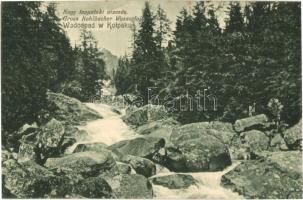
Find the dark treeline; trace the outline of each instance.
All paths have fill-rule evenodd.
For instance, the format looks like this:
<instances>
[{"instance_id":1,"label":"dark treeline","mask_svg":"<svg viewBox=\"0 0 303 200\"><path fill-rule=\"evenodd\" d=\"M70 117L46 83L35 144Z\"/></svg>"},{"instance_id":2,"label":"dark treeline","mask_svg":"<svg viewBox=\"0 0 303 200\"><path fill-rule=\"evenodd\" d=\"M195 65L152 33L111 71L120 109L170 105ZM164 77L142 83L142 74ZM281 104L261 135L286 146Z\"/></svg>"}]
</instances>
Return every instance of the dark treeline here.
<instances>
[{"instance_id":1,"label":"dark treeline","mask_svg":"<svg viewBox=\"0 0 303 200\"><path fill-rule=\"evenodd\" d=\"M104 63L100 56L96 41L90 32L82 31L79 45L73 48L67 36L61 27L59 18L56 15L56 5L53 3L29 2L4 2L2 5L2 131L2 136L5 138L7 133L17 129L25 123L30 123L34 122L43 123L43 118L52 112L52 108L47 101L46 93L48 89L55 92L62 92L66 94L77 98L83 101L87 101L99 92L101 88L100 80L106 78L104 70Z\"/></svg>"},{"instance_id":2,"label":"dark treeline","mask_svg":"<svg viewBox=\"0 0 303 200\"><path fill-rule=\"evenodd\" d=\"M254 114L265 113L273 118L277 117L290 125L296 123L301 116L301 53L300 22L301 12L300 3L294 2L255 2L247 3L244 7L235 2L229 3L229 10L225 28L220 28L215 8L203 2L197 2L192 11L183 9L177 18L176 27L172 39L168 41L168 45L163 45L169 33L169 22L160 6L156 11L152 11L149 4L145 4L142 21L134 32L133 52L131 57L120 58L119 65L115 78L118 94L131 93L142 96L145 104L148 94L148 87L153 87L153 93L158 95L161 104L164 96L171 95L166 100L166 105L182 100L183 95L193 96L199 91L215 96L217 100L217 108L215 112L210 106L206 112L196 111L182 111L176 106L179 120L185 123L200 121L219 120L230 121L250 115L249 107ZM198 104L194 101L193 106Z\"/></svg>"}]
</instances>

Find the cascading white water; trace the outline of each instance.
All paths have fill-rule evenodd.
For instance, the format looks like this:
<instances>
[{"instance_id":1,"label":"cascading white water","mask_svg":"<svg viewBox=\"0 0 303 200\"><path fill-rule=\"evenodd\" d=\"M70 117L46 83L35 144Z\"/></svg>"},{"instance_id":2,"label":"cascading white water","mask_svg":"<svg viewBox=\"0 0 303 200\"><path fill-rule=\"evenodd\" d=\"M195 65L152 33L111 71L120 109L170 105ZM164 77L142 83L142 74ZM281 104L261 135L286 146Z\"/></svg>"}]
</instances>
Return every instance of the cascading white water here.
<instances>
[{"instance_id":1,"label":"cascading white water","mask_svg":"<svg viewBox=\"0 0 303 200\"><path fill-rule=\"evenodd\" d=\"M177 199L175 198L182 199L244 199L241 196L231 191L220 186L220 181L222 176L229 171L235 167L240 163L234 163L234 164L222 171L216 172L209 172L187 173L182 174L189 174L193 176L197 180L197 184L185 189L171 189L161 186L157 185L153 185L153 190L155 194L155 198L164 199ZM161 176L175 173L173 171L169 173L161 173L155 176Z\"/></svg>"},{"instance_id":2,"label":"cascading white water","mask_svg":"<svg viewBox=\"0 0 303 200\"><path fill-rule=\"evenodd\" d=\"M220 180L223 175L234 168L239 163L234 163L233 165L227 168L223 171L217 172L210 172L188 173L194 177L198 181L197 185L191 186L186 189L169 189L165 187L157 185L153 185L153 187L155 198L159 198L163 199L174 198L207 199L242 199L244 198L235 193L231 191L220 186ZM136 135L133 130L123 122L120 115L113 111L111 107L105 104L101 104L87 103L86 105L92 109L100 113L103 119L96 120L88 123L84 126L79 128L87 131L90 137L83 141L79 141L67 150L72 153L75 147L79 144L97 142L101 142L110 145L123 140L132 139L141 135ZM167 172L167 168L164 172L158 174L155 176L160 176L175 173L173 172Z\"/></svg>"},{"instance_id":3,"label":"cascading white water","mask_svg":"<svg viewBox=\"0 0 303 200\"><path fill-rule=\"evenodd\" d=\"M107 145L111 145L117 142L124 140L131 139L137 137L133 130L124 123L120 115L113 111L111 107L105 104L86 103L86 107L87 106L96 111L104 118L87 123L84 127L79 127L79 129L87 131L89 135L89 137L82 141L79 141L73 145L68 149L66 153L72 153L78 144L101 142Z\"/></svg>"}]
</instances>

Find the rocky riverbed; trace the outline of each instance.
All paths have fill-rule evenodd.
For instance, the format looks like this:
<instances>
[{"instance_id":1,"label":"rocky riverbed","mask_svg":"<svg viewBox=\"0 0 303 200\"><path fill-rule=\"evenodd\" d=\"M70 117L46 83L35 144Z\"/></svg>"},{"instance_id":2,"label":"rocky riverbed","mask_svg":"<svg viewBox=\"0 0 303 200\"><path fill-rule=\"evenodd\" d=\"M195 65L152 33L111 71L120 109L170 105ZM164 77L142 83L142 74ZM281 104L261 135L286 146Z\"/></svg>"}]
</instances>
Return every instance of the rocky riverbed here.
<instances>
[{"instance_id":1,"label":"rocky riverbed","mask_svg":"<svg viewBox=\"0 0 303 200\"><path fill-rule=\"evenodd\" d=\"M140 108L129 108L123 111L104 104L84 104L72 98L59 94L49 93L49 100L56 104L57 110L49 121L40 127L34 124L23 126L18 132L20 138L17 147L18 153L6 148L2 148L3 186L3 196L21 198L186 198L221 199L264 198L302 198L302 173L300 142L302 141L300 123L285 132L278 135L271 134L267 117L263 115L238 120L234 124L219 122L203 122L181 125L161 106L148 105Z\"/></svg>"}]
</instances>

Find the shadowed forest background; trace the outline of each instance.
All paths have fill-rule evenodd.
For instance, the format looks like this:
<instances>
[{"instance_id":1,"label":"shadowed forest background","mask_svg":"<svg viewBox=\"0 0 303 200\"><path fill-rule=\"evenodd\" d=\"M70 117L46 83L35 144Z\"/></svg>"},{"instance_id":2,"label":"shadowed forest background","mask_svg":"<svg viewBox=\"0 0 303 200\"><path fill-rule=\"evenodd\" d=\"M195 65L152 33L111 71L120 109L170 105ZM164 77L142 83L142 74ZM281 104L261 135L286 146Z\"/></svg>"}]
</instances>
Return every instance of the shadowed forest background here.
<instances>
[{"instance_id":1,"label":"shadowed forest background","mask_svg":"<svg viewBox=\"0 0 303 200\"><path fill-rule=\"evenodd\" d=\"M130 94L147 98L147 88L153 87L153 93L162 96L170 95L175 98L165 100L172 102L187 94L194 95L198 90L202 91L207 88L218 100L217 111L185 111L175 110L174 115L182 123L217 120L231 122L249 115L248 106L255 107L255 114L264 113L271 117L273 121L278 121L280 128L294 125L301 117L301 12L300 3L270 2L257 2L247 3L244 7L235 2L229 4L229 16L223 29L219 25L215 9L210 6L206 7L204 2L197 2L192 10L181 9L175 26L175 30L171 30L164 10L160 7L153 9L146 3L142 15L142 20L133 30L132 54L120 58L117 69L112 72L113 76L105 72L105 65L100 47L91 32L82 29L80 45L72 46L61 25L60 20L56 14L56 4L52 3L46 4L38 2L3 2L2 7L2 141L4 145L15 142L14 134L23 124L37 122L39 126L52 118L53 105L48 102L46 92L51 91L64 94L86 102L101 94L102 80L110 80L117 90L117 95Z\"/></svg>"}]
</instances>

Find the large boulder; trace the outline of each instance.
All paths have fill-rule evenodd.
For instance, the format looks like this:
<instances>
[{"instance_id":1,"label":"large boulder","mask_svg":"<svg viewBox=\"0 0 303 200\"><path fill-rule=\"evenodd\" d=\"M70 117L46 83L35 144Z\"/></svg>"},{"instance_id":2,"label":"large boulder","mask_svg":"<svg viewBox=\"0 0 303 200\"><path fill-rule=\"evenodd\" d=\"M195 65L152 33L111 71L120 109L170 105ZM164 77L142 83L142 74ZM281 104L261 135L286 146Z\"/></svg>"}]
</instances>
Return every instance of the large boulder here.
<instances>
[{"instance_id":1,"label":"large boulder","mask_svg":"<svg viewBox=\"0 0 303 200\"><path fill-rule=\"evenodd\" d=\"M25 160L34 160L42 163L49 157L53 156L57 156L61 153L62 149L62 143L64 139L65 129L62 123L57 120L53 118L43 126L38 129L34 132L28 135L24 135L20 141L21 145L19 147L19 155Z\"/></svg>"},{"instance_id":2,"label":"large boulder","mask_svg":"<svg viewBox=\"0 0 303 200\"><path fill-rule=\"evenodd\" d=\"M64 121L70 124L77 125L83 124L84 123L88 121L94 120L102 118L97 112L91 109L82 103L78 100L74 98L69 97L59 93L47 92L47 95L48 101L52 103L56 108L54 112L53 111L53 115L57 120L62 121Z\"/></svg>"},{"instance_id":3,"label":"large boulder","mask_svg":"<svg viewBox=\"0 0 303 200\"><path fill-rule=\"evenodd\" d=\"M150 122L140 126L136 129L136 133L140 134L140 135L152 137L164 138L167 144L168 143L169 145L170 141L170 137L174 128L178 126L179 126L179 122L178 122L171 118L166 118L168 119L163 119L155 121Z\"/></svg>"},{"instance_id":4,"label":"large boulder","mask_svg":"<svg viewBox=\"0 0 303 200\"><path fill-rule=\"evenodd\" d=\"M137 174L122 174L111 178L108 177L104 179L109 183L111 187L116 198L123 199L150 199L153 197L153 193L152 186L148 180L148 179L141 175Z\"/></svg>"},{"instance_id":5,"label":"large boulder","mask_svg":"<svg viewBox=\"0 0 303 200\"><path fill-rule=\"evenodd\" d=\"M181 154L176 153L172 159L168 154L167 164L167 168L173 171L182 172L190 172L213 171L218 171L223 169L231 164L231 160L228 149L223 143L216 138L212 136L202 135L201 137L194 139L186 140L183 142L176 145ZM179 168L173 168L177 166Z\"/></svg>"},{"instance_id":6,"label":"large boulder","mask_svg":"<svg viewBox=\"0 0 303 200\"><path fill-rule=\"evenodd\" d=\"M61 181L51 172L39 165L32 161L27 161L22 163L18 163L15 159L9 159L3 163L2 169L3 169L2 173L4 186L12 194L18 198L42 198L46 196L51 192L53 187L60 184Z\"/></svg>"},{"instance_id":7,"label":"large boulder","mask_svg":"<svg viewBox=\"0 0 303 200\"><path fill-rule=\"evenodd\" d=\"M148 179L150 180L152 184L156 185L160 185L166 187L170 189L185 189L193 185L195 185L197 184L197 180L194 179L191 175L187 174L170 174L168 175L154 176Z\"/></svg>"},{"instance_id":8,"label":"large boulder","mask_svg":"<svg viewBox=\"0 0 303 200\"><path fill-rule=\"evenodd\" d=\"M286 142L290 149L301 150L302 148L302 118L297 124L285 131L284 136L284 138Z\"/></svg>"},{"instance_id":9,"label":"large boulder","mask_svg":"<svg viewBox=\"0 0 303 200\"><path fill-rule=\"evenodd\" d=\"M253 129L262 129L266 127L267 127L268 119L266 115L263 114L259 114L261 115L258 115L250 117L237 120L236 121L234 125L234 127L235 131L240 132Z\"/></svg>"},{"instance_id":10,"label":"large boulder","mask_svg":"<svg viewBox=\"0 0 303 200\"><path fill-rule=\"evenodd\" d=\"M302 153L298 151L286 151L282 152L263 153L263 157L258 160L250 160L242 163L222 177L221 181L221 185L238 193L249 199L302 199L302 183L303 185L302 176Z\"/></svg>"},{"instance_id":11,"label":"large boulder","mask_svg":"<svg viewBox=\"0 0 303 200\"><path fill-rule=\"evenodd\" d=\"M210 171L215 171L224 169L227 166L231 164L231 161L228 149L221 136L213 129L204 128L207 126L207 123L195 123L191 124L185 125L175 129L171 136L171 142L173 143L173 147L169 149L167 156L166 162L164 165L169 169L173 171L187 172Z\"/></svg>"},{"instance_id":12,"label":"large boulder","mask_svg":"<svg viewBox=\"0 0 303 200\"><path fill-rule=\"evenodd\" d=\"M17 198L84 198L82 197L91 198L110 198L114 197L111 188L105 180L101 177L91 177L85 178L74 171L66 171L62 173L57 170L50 170L39 165L32 161L18 162L16 160L10 159L3 163L3 186L7 191L5 197L15 196Z\"/></svg>"},{"instance_id":13,"label":"large boulder","mask_svg":"<svg viewBox=\"0 0 303 200\"><path fill-rule=\"evenodd\" d=\"M55 169L58 171L69 172L73 171L72 172L83 175L84 177L95 176L105 171L107 171L111 169L115 166L116 166L115 160L114 160L110 151L104 149L102 152L85 151L85 152L76 153L62 157L58 158L48 158L45 164L46 167L50 169Z\"/></svg>"},{"instance_id":14,"label":"large boulder","mask_svg":"<svg viewBox=\"0 0 303 200\"><path fill-rule=\"evenodd\" d=\"M219 140L223 143L228 145L230 143L231 139L235 134L235 133L232 129L232 128L231 124L227 123L219 122L198 122L200 123L195 123L187 124L183 126L179 127L176 127L171 136L171 139L172 143L178 143L188 139L193 139L198 138L202 135L210 135L217 138Z\"/></svg>"},{"instance_id":15,"label":"large boulder","mask_svg":"<svg viewBox=\"0 0 303 200\"><path fill-rule=\"evenodd\" d=\"M114 152L118 152L123 155L130 155L142 157L146 157L150 158L162 148L165 146L165 141L163 138L145 137L143 138L139 137L141 138L136 138L131 140L127 140L121 141L110 146L107 148Z\"/></svg>"},{"instance_id":16,"label":"large boulder","mask_svg":"<svg viewBox=\"0 0 303 200\"><path fill-rule=\"evenodd\" d=\"M52 119L40 129L39 132L36 137L38 145L39 146L43 147L45 151L49 151L52 149L56 149L62 144L63 138L65 131L65 129L62 123L55 119Z\"/></svg>"},{"instance_id":17,"label":"large boulder","mask_svg":"<svg viewBox=\"0 0 303 200\"><path fill-rule=\"evenodd\" d=\"M156 174L156 165L151 161L147 159L135 156L127 155L128 156L124 156L121 161L125 163L126 163L130 164L132 168L136 171L137 174L140 174L146 177L148 177L152 176Z\"/></svg>"},{"instance_id":18,"label":"large boulder","mask_svg":"<svg viewBox=\"0 0 303 200\"><path fill-rule=\"evenodd\" d=\"M164 106L154 105L149 104L142 107L133 109L129 109L126 111L126 115L122 118L126 123L130 125L139 126L144 124L150 121L155 121L169 117L168 116L168 114Z\"/></svg>"}]
</instances>

